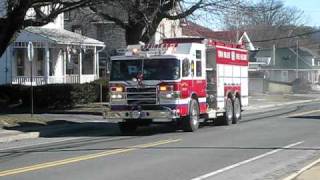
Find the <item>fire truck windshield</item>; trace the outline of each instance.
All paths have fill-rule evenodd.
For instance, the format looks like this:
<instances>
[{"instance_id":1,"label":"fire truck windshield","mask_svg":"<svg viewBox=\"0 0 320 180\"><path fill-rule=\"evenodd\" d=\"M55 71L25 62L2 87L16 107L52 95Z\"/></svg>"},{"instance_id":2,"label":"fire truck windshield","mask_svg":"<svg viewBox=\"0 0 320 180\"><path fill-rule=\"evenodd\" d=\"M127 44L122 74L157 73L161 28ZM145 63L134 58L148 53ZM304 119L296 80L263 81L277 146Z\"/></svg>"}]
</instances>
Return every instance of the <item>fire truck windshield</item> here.
<instances>
[{"instance_id":1,"label":"fire truck windshield","mask_svg":"<svg viewBox=\"0 0 320 180\"><path fill-rule=\"evenodd\" d=\"M129 80L133 80L137 77L138 73L144 72L143 73L143 80L175 80L180 78L180 64L179 60L175 59L137 59L133 60L113 60L112 62L111 75L110 79L113 81Z\"/></svg>"}]
</instances>

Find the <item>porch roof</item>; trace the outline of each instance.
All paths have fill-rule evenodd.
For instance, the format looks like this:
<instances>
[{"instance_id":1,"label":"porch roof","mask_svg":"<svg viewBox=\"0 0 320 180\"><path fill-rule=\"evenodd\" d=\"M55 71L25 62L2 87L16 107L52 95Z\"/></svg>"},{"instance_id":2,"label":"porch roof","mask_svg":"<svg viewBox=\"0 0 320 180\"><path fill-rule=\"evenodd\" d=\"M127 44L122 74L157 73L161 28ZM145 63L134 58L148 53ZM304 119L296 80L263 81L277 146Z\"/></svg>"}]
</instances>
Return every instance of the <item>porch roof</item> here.
<instances>
[{"instance_id":1,"label":"porch roof","mask_svg":"<svg viewBox=\"0 0 320 180\"><path fill-rule=\"evenodd\" d=\"M29 27L24 30L26 31L42 37L57 44L76 45L98 46L102 46L101 47L105 46L104 43L95 39L84 36L73 32L62 29L49 28L35 27Z\"/></svg>"}]
</instances>

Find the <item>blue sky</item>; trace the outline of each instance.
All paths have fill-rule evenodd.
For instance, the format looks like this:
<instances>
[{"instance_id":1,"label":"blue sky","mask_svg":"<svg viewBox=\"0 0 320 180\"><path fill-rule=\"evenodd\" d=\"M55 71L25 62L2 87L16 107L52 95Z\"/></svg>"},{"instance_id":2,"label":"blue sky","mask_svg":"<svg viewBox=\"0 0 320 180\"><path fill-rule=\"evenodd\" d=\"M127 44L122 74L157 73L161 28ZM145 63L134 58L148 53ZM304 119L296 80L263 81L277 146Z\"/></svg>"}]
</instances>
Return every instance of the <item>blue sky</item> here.
<instances>
[{"instance_id":1,"label":"blue sky","mask_svg":"<svg viewBox=\"0 0 320 180\"><path fill-rule=\"evenodd\" d=\"M288 6L294 6L304 11L304 15L306 18L305 24L311 26L319 26L320 28L320 0L284 0L284 3Z\"/></svg>"}]
</instances>

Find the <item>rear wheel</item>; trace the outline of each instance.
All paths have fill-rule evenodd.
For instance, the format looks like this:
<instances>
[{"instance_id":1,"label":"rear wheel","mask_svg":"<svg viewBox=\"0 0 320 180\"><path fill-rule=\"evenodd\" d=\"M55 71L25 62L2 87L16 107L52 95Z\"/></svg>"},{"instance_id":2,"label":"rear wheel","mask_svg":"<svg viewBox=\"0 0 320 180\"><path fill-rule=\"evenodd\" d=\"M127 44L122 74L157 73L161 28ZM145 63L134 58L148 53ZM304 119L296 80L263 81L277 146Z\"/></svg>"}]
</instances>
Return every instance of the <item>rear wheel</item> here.
<instances>
[{"instance_id":1,"label":"rear wheel","mask_svg":"<svg viewBox=\"0 0 320 180\"><path fill-rule=\"evenodd\" d=\"M233 107L233 118L232 122L233 124L237 124L241 118L241 105L240 100L241 99L237 98L234 100Z\"/></svg>"},{"instance_id":2,"label":"rear wheel","mask_svg":"<svg viewBox=\"0 0 320 180\"><path fill-rule=\"evenodd\" d=\"M186 117L182 119L183 123L183 131L188 132L192 132L196 131L199 127L199 107L198 102L194 99L192 99L190 103L189 111L189 115Z\"/></svg>"},{"instance_id":3,"label":"rear wheel","mask_svg":"<svg viewBox=\"0 0 320 180\"><path fill-rule=\"evenodd\" d=\"M233 119L233 104L231 98L227 98L225 107L225 111L223 120L222 124L225 125L230 125L232 123Z\"/></svg>"},{"instance_id":4,"label":"rear wheel","mask_svg":"<svg viewBox=\"0 0 320 180\"><path fill-rule=\"evenodd\" d=\"M118 123L119 127L119 128L122 134L128 134L133 133L135 132L137 128L137 124L133 122L120 122Z\"/></svg>"}]
</instances>

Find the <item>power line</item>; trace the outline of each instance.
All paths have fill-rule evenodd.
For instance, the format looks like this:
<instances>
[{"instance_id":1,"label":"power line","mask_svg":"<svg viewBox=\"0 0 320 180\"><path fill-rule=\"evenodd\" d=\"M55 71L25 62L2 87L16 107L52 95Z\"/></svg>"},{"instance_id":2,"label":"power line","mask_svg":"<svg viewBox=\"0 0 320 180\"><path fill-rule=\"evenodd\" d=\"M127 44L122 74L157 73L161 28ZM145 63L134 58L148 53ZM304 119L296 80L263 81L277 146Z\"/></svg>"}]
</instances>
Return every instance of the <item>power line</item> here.
<instances>
[{"instance_id":1,"label":"power line","mask_svg":"<svg viewBox=\"0 0 320 180\"><path fill-rule=\"evenodd\" d=\"M289 39L299 37L313 34L318 33L320 32L320 30L316 30L316 31L307 32L307 33L298 34L296 35L283 37L270 39L261 40L251 41L254 42L266 42L280 40L285 39Z\"/></svg>"}]
</instances>

